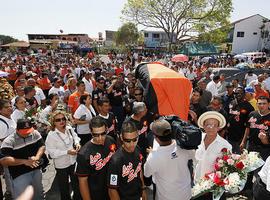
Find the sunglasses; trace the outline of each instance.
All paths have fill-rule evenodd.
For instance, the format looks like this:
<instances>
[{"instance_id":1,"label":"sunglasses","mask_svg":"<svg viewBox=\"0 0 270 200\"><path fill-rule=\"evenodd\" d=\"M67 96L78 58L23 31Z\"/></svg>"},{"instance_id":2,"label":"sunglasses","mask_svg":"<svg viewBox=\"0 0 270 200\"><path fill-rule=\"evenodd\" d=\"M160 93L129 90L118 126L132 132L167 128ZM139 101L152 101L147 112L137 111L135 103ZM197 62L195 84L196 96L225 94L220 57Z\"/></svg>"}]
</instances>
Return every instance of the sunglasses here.
<instances>
[{"instance_id":1,"label":"sunglasses","mask_svg":"<svg viewBox=\"0 0 270 200\"><path fill-rule=\"evenodd\" d=\"M105 131L104 132L98 133L92 133L92 136L95 137L104 136L108 133Z\"/></svg>"},{"instance_id":2,"label":"sunglasses","mask_svg":"<svg viewBox=\"0 0 270 200\"><path fill-rule=\"evenodd\" d=\"M139 94L134 94L135 96L139 96L143 94L141 93L137 93Z\"/></svg>"},{"instance_id":3,"label":"sunglasses","mask_svg":"<svg viewBox=\"0 0 270 200\"><path fill-rule=\"evenodd\" d=\"M131 139L129 139L123 138L123 142L128 143L134 142L132 143L134 143L138 141L138 137Z\"/></svg>"},{"instance_id":4,"label":"sunglasses","mask_svg":"<svg viewBox=\"0 0 270 200\"><path fill-rule=\"evenodd\" d=\"M65 123L66 119L64 116L63 118L59 118L55 119L55 122L59 122L64 121Z\"/></svg>"}]
</instances>

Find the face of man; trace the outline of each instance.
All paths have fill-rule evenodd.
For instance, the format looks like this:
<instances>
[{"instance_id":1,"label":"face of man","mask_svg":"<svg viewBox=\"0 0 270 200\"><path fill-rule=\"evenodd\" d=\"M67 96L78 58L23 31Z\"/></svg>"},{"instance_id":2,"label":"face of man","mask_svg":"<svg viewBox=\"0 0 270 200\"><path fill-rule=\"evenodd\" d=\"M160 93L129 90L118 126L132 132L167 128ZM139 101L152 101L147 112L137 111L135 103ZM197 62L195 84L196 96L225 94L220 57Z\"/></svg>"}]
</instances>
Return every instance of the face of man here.
<instances>
[{"instance_id":1,"label":"face of man","mask_svg":"<svg viewBox=\"0 0 270 200\"><path fill-rule=\"evenodd\" d=\"M137 145L138 139L138 132L136 131L134 132L128 133L124 133L121 135L121 139L123 143L123 147L126 151L131 153L134 152Z\"/></svg>"},{"instance_id":2,"label":"face of man","mask_svg":"<svg viewBox=\"0 0 270 200\"><path fill-rule=\"evenodd\" d=\"M195 90L192 94L191 100L193 100L191 101L195 103L199 102L200 97L200 93L196 91Z\"/></svg>"},{"instance_id":3,"label":"face of man","mask_svg":"<svg viewBox=\"0 0 270 200\"><path fill-rule=\"evenodd\" d=\"M244 93L242 89L236 89L235 94L235 98L236 96L237 101L241 101L243 99L244 95Z\"/></svg>"},{"instance_id":4,"label":"face of man","mask_svg":"<svg viewBox=\"0 0 270 200\"><path fill-rule=\"evenodd\" d=\"M203 127L207 135L211 136L215 136L218 132L220 128L219 127L219 121L217 119L209 118L211 119L206 119L204 122L204 123Z\"/></svg>"},{"instance_id":5,"label":"face of man","mask_svg":"<svg viewBox=\"0 0 270 200\"><path fill-rule=\"evenodd\" d=\"M5 117L10 118L10 117L12 113L12 107L10 103L6 103L0 111L0 114L4 116Z\"/></svg>"},{"instance_id":6,"label":"face of man","mask_svg":"<svg viewBox=\"0 0 270 200\"><path fill-rule=\"evenodd\" d=\"M107 114L108 112L109 114L110 108L110 103L105 102L105 104L104 102L102 106L100 106L100 108L102 112Z\"/></svg>"},{"instance_id":7,"label":"face of man","mask_svg":"<svg viewBox=\"0 0 270 200\"><path fill-rule=\"evenodd\" d=\"M78 86L78 91L82 93L84 93L85 89L85 85L86 84L82 83Z\"/></svg>"},{"instance_id":8,"label":"face of man","mask_svg":"<svg viewBox=\"0 0 270 200\"><path fill-rule=\"evenodd\" d=\"M104 145L104 143L106 138L107 130L106 132L106 127L104 126L97 128L92 128L92 136L93 136L92 140L94 144L103 145Z\"/></svg>"},{"instance_id":9,"label":"face of man","mask_svg":"<svg viewBox=\"0 0 270 200\"><path fill-rule=\"evenodd\" d=\"M210 108L211 107L213 111L219 111L221 108L221 102L220 104L219 100L215 99L213 99L210 104Z\"/></svg>"},{"instance_id":10,"label":"face of man","mask_svg":"<svg viewBox=\"0 0 270 200\"><path fill-rule=\"evenodd\" d=\"M269 104L267 100L265 99L258 99L257 104L258 108L261 113L264 113L268 111L269 109Z\"/></svg>"},{"instance_id":11,"label":"face of man","mask_svg":"<svg viewBox=\"0 0 270 200\"><path fill-rule=\"evenodd\" d=\"M135 90L134 94L136 101L141 102L143 98L143 92L140 90Z\"/></svg>"},{"instance_id":12,"label":"face of man","mask_svg":"<svg viewBox=\"0 0 270 200\"><path fill-rule=\"evenodd\" d=\"M199 82L198 85L200 89L205 90L206 88L206 84L203 80L202 82Z\"/></svg>"}]
</instances>

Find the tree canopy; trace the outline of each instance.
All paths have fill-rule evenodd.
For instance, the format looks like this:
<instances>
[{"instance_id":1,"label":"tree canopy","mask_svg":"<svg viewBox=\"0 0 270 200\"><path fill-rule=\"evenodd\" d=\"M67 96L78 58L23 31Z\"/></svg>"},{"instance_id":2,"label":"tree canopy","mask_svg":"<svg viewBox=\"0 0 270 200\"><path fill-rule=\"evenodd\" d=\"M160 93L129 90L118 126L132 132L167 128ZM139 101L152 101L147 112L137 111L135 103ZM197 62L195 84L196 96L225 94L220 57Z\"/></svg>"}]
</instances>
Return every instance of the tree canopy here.
<instances>
[{"instance_id":1,"label":"tree canopy","mask_svg":"<svg viewBox=\"0 0 270 200\"><path fill-rule=\"evenodd\" d=\"M178 41L185 39L183 38L192 37L201 33L208 32L217 28L221 27L225 24L227 24L230 17L230 13L232 12L232 0L128 0L124 7L122 11L124 19L146 27L162 29L167 35L170 43L172 43L174 34L176 34Z\"/></svg>"},{"instance_id":2,"label":"tree canopy","mask_svg":"<svg viewBox=\"0 0 270 200\"><path fill-rule=\"evenodd\" d=\"M135 24L130 22L123 24L118 30L115 34L115 41L117 45L126 45L130 46L136 44L137 44L138 40L140 35L139 36L138 30Z\"/></svg>"},{"instance_id":3,"label":"tree canopy","mask_svg":"<svg viewBox=\"0 0 270 200\"><path fill-rule=\"evenodd\" d=\"M2 45L14 42L18 41L18 40L10 36L2 35L0 35L0 43L2 43Z\"/></svg>"}]
</instances>

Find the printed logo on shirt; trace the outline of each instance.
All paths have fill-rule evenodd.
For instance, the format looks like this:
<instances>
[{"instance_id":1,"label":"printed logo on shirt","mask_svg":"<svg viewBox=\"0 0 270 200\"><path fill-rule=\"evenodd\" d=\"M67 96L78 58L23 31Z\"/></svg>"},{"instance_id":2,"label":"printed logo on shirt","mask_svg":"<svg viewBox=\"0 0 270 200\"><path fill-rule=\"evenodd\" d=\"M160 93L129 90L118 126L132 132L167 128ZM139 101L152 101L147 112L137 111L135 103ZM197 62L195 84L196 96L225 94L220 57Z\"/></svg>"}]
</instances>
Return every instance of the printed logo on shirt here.
<instances>
[{"instance_id":1,"label":"printed logo on shirt","mask_svg":"<svg viewBox=\"0 0 270 200\"><path fill-rule=\"evenodd\" d=\"M112 185L116 186L117 184L117 182L118 176L114 174L111 174L110 179L110 185Z\"/></svg>"},{"instance_id":2,"label":"printed logo on shirt","mask_svg":"<svg viewBox=\"0 0 270 200\"><path fill-rule=\"evenodd\" d=\"M100 170L107 164L114 153L115 152L110 152L107 157L106 156L103 160L101 157L101 154L100 153L96 153L96 155L94 156L90 155L90 165L95 166L96 171L97 170Z\"/></svg>"},{"instance_id":3,"label":"printed logo on shirt","mask_svg":"<svg viewBox=\"0 0 270 200\"><path fill-rule=\"evenodd\" d=\"M251 117L248 122L250 123L250 128L256 128L262 130L268 130L268 126L264 124L256 124L257 120L256 118L252 117Z\"/></svg>"},{"instance_id":4,"label":"printed logo on shirt","mask_svg":"<svg viewBox=\"0 0 270 200\"><path fill-rule=\"evenodd\" d=\"M172 152L171 155L171 159L174 159L178 157L176 153L177 152Z\"/></svg>"},{"instance_id":5,"label":"printed logo on shirt","mask_svg":"<svg viewBox=\"0 0 270 200\"><path fill-rule=\"evenodd\" d=\"M142 163L140 162L137 167L135 171L133 168L133 165L130 161L129 163L126 167L126 165L123 165L122 170L122 176L123 178L127 176L128 178L127 182L129 183L130 182L135 178L137 177L139 172L141 171L141 167Z\"/></svg>"}]
</instances>

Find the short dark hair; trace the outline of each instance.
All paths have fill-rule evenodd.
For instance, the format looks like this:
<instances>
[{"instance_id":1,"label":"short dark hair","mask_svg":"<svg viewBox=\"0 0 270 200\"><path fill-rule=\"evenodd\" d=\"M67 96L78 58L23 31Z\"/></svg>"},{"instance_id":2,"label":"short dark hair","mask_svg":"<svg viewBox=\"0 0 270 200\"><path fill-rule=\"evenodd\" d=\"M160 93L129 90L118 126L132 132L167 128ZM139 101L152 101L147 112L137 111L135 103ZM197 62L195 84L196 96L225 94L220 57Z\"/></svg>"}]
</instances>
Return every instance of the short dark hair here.
<instances>
[{"instance_id":1,"label":"short dark hair","mask_svg":"<svg viewBox=\"0 0 270 200\"><path fill-rule=\"evenodd\" d=\"M6 104L10 103L10 101L6 99L0 99L0 110L2 110Z\"/></svg>"},{"instance_id":2,"label":"short dark hair","mask_svg":"<svg viewBox=\"0 0 270 200\"><path fill-rule=\"evenodd\" d=\"M86 105L85 104L85 102L88 96L91 98L91 95L89 94L85 94L81 96L80 99L80 104Z\"/></svg>"},{"instance_id":3,"label":"short dark hair","mask_svg":"<svg viewBox=\"0 0 270 200\"><path fill-rule=\"evenodd\" d=\"M267 100L268 103L270 103L270 98L265 96L259 96L257 100Z\"/></svg>"},{"instance_id":4,"label":"short dark hair","mask_svg":"<svg viewBox=\"0 0 270 200\"><path fill-rule=\"evenodd\" d=\"M198 87L197 87L193 89L193 92L196 92L200 94L201 97L203 93L203 91Z\"/></svg>"},{"instance_id":5,"label":"short dark hair","mask_svg":"<svg viewBox=\"0 0 270 200\"><path fill-rule=\"evenodd\" d=\"M109 99L106 97L103 97L99 99L98 100L97 102L98 106L103 106L104 103L110 103Z\"/></svg>"},{"instance_id":6,"label":"short dark hair","mask_svg":"<svg viewBox=\"0 0 270 200\"><path fill-rule=\"evenodd\" d=\"M76 83L77 87L81 85L82 84L86 85L85 84L83 81L79 80L78 79L77 85Z\"/></svg>"},{"instance_id":7,"label":"short dark hair","mask_svg":"<svg viewBox=\"0 0 270 200\"><path fill-rule=\"evenodd\" d=\"M121 134L124 135L122 134L128 133L137 132L138 130L135 123L131 121L127 120L128 121L123 122L121 130Z\"/></svg>"},{"instance_id":8,"label":"short dark hair","mask_svg":"<svg viewBox=\"0 0 270 200\"><path fill-rule=\"evenodd\" d=\"M32 86L27 86L24 88L24 92L26 96L27 94L34 90L34 87Z\"/></svg>"},{"instance_id":9,"label":"short dark hair","mask_svg":"<svg viewBox=\"0 0 270 200\"><path fill-rule=\"evenodd\" d=\"M211 103L214 99L215 100L219 101L220 104L223 104L222 98L218 96L213 96L212 101L211 99Z\"/></svg>"},{"instance_id":10,"label":"short dark hair","mask_svg":"<svg viewBox=\"0 0 270 200\"><path fill-rule=\"evenodd\" d=\"M104 119L99 116L95 116L97 117L93 117L91 120L90 125L90 129L93 130L93 128L99 128L105 126L106 129L107 125Z\"/></svg>"},{"instance_id":11,"label":"short dark hair","mask_svg":"<svg viewBox=\"0 0 270 200\"><path fill-rule=\"evenodd\" d=\"M219 75L216 75L213 77L213 81L216 81L220 79L220 76Z\"/></svg>"}]
</instances>

